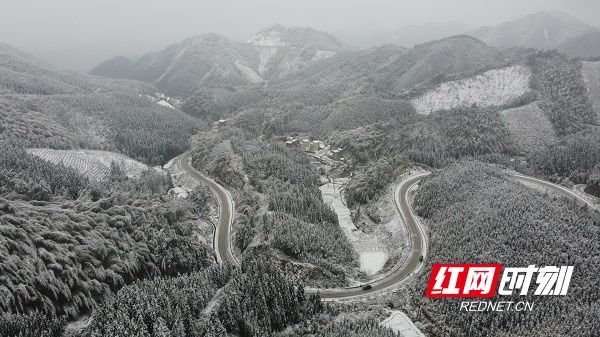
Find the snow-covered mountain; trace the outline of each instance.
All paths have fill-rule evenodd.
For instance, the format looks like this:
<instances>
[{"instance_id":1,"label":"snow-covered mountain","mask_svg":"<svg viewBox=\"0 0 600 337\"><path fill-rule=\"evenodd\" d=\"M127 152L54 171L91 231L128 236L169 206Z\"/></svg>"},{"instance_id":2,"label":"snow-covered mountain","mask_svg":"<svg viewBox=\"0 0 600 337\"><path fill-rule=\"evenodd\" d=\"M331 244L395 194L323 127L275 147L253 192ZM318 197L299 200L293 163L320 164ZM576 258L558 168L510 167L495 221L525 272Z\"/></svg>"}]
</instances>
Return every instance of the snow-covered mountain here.
<instances>
[{"instance_id":1,"label":"snow-covered mountain","mask_svg":"<svg viewBox=\"0 0 600 337\"><path fill-rule=\"evenodd\" d=\"M266 78L281 78L293 73L299 71L312 63L329 57L340 51L346 50L347 47L330 34L309 28L289 28L279 25L275 25L261 31L246 42L255 47L259 54L260 63L258 69L258 73Z\"/></svg>"},{"instance_id":2,"label":"snow-covered mountain","mask_svg":"<svg viewBox=\"0 0 600 337\"><path fill-rule=\"evenodd\" d=\"M298 71L312 63L331 56L338 52L347 48L332 35L309 28L287 28L280 25L276 25L261 31L246 42L237 42L216 34L205 34L189 38L168 47L161 51L148 53L136 60L127 61L122 56L106 61L92 70L92 74L113 77L119 77L135 79L153 83L162 91L171 95L187 95L201 88L231 87L263 83L267 81L276 80Z\"/></svg>"}]
</instances>

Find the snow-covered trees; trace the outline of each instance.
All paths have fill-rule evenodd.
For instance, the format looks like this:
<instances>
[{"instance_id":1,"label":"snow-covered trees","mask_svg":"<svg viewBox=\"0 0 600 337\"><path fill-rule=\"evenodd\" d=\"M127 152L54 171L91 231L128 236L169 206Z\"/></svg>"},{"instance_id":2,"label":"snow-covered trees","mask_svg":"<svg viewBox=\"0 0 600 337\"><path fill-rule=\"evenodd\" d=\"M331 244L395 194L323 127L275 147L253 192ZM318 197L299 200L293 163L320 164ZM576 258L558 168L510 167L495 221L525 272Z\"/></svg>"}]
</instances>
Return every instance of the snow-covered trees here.
<instances>
[{"instance_id":1,"label":"snow-covered trees","mask_svg":"<svg viewBox=\"0 0 600 337\"><path fill-rule=\"evenodd\" d=\"M548 147L531 154L529 163L533 171L537 174L552 180L559 180L562 178L570 178L571 181L579 184L587 182L593 169L600 163L600 132L596 131L592 130L583 131L566 137L561 141Z\"/></svg>"},{"instance_id":2,"label":"snow-covered trees","mask_svg":"<svg viewBox=\"0 0 600 337\"><path fill-rule=\"evenodd\" d=\"M312 318L323 311L318 295L305 295L303 286L285 274L266 257L252 258L244 262L241 269L235 270L214 266L201 271L173 278L158 278L123 287L115 296L110 298L96 310L92 324L86 331L85 336L101 336L128 337L134 335L154 337L171 336L224 336L228 333L235 333L245 337L268 336L293 324Z\"/></svg>"},{"instance_id":3,"label":"snow-covered trees","mask_svg":"<svg viewBox=\"0 0 600 337\"><path fill-rule=\"evenodd\" d=\"M244 252L253 240L262 241L296 259L314 264L327 270L327 274L334 275L336 284L345 280L337 274L343 273L336 265L350 266L355 264L355 254L338 226L336 213L328 206L323 203L316 174L307 156L298 149L285 147L284 145L258 138L235 127L224 127L218 132L204 132L195 137L195 144L193 152L194 165L212 173L239 193L236 203L237 210L240 214L234 224L234 243ZM214 169L214 164L219 158L227 158L233 164L223 169Z\"/></svg>"},{"instance_id":4,"label":"snow-covered trees","mask_svg":"<svg viewBox=\"0 0 600 337\"><path fill-rule=\"evenodd\" d=\"M496 169L475 161L461 161L435 173L423 183L415 199L416 211L426 219L431 229L430 248L426 263L501 263L506 266L516 267L532 265L574 265L575 269L567 296L535 297L519 297L512 300L533 300L538 309L525 313L469 313L459 312L457 300L432 300L422 297L430 273L422 273L409 296L417 312L417 320L435 322L435 327L428 333L447 336L505 336L509 335L530 336L596 336L599 328L597 317L598 309L599 267L595 260L600 256L599 231L600 215L584 209L572 202L556 195L547 195L532 188L511 180Z\"/></svg>"},{"instance_id":5,"label":"snow-covered trees","mask_svg":"<svg viewBox=\"0 0 600 337\"><path fill-rule=\"evenodd\" d=\"M133 284L125 287L118 291L116 295L107 299L94 313L92 323L86 331L85 336L105 336L124 337L137 335L157 337L168 336L177 336L177 333L182 333L186 336L197 335L190 331L195 329L194 324L203 317L203 311L216 294L217 290L225 285L229 280L232 270L225 268L213 266L201 271L172 278L158 278Z\"/></svg>"},{"instance_id":6,"label":"snow-covered trees","mask_svg":"<svg viewBox=\"0 0 600 337\"><path fill-rule=\"evenodd\" d=\"M21 150L7 147L0 161L0 232L0 287L0 313L30 314L36 311L50 317L75 317L94 308L98 299L137 279L165 275L173 275L202 269L214 262L212 250L194 238L192 223L185 222L194 215L192 205L181 201L168 201L154 191L156 185L165 183L145 174L138 181L120 180L116 183L106 182L94 198L88 198L85 190L90 184L71 169L43 162Z\"/></svg>"},{"instance_id":7,"label":"snow-covered trees","mask_svg":"<svg viewBox=\"0 0 600 337\"><path fill-rule=\"evenodd\" d=\"M547 115L559 136L583 129L588 123L595 121L596 117L592 104L587 95L587 90L581 75L581 60L570 60L565 56L554 51L550 51L531 57L529 62L532 69L532 88L537 92L538 98L541 102L540 106Z\"/></svg>"}]
</instances>

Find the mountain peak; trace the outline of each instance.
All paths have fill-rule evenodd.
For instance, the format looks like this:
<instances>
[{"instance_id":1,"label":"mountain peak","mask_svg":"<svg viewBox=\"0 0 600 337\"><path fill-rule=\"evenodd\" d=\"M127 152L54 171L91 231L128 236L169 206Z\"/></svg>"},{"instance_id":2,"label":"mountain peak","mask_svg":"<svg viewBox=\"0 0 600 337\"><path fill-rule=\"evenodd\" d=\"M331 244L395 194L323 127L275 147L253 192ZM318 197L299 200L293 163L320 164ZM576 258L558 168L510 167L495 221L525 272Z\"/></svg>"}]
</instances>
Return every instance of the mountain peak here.
<instances>
[{"instance_id":1,"label":"mountain peak","mask_svg":"<svg viewBox=\"0 0 600 337\"><path fill-rule=\"evenodd\" d=\"M246 42L258 47L280 47L282 46L312 50L339 51L347 47L335 37L329 33L306 27L286 27L279 24L275 24L261 30Z\"/></svg>"}]
</instances>

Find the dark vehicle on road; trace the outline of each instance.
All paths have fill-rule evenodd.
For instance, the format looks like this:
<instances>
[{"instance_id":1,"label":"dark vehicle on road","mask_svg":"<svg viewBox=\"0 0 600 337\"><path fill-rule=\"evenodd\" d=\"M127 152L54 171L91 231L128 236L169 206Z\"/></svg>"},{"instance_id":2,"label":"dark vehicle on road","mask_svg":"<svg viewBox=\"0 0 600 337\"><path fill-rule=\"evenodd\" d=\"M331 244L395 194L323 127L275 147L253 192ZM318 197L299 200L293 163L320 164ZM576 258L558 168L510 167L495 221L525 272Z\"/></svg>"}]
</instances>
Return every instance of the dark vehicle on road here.
<instances>
[{"instance_id":1,"label":"dark vehicle on road","mask_svg":"<svg viewBox=\"0 0 600 337\"><path fill-rule=\"evenodd\" d=\"M362 286L362 290L370 290L372 287L372 285L370 284L366 284Z\"/></svg>"}]
</instances>

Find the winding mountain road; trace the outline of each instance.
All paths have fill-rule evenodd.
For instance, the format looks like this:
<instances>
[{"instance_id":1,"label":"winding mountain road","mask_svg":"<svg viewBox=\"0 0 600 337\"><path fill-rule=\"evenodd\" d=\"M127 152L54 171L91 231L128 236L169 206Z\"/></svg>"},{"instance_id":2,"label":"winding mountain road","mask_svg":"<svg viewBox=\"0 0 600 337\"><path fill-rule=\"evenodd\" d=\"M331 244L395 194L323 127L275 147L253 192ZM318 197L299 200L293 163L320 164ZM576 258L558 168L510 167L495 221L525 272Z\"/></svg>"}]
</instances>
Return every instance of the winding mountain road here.
<instances>
[{"instance_id":1,"label":"winding mountain road","mask_svg":"<svg viewBox=\"0 0 600 337\"><path fill-rule=\"evenodd\" d=\"M322 300L345 300L354 299L366 296L396 287L419 271L423 265L427 255L427 237L422 226L413 212L410 202L410 191L426 176L431 172L426 172L412 176L400 183L394 191L394 195L396 206L406 226L410 236L409 245L411 249L408 257L403 264L389 274L380 279L369 282L371 289L363 290L361 286L333 289L324 289L306 288L307 292L319 292ZM219 263L228 263L239 265L231 250L231 230L233 219L234 204L229 192L222 186L193 168L190 162L190 155L187 151L178 158L178 165L195 179L208 186L218 199L219 207L219 221L215 233L214 246ZM539 179L512 172L506 172L510 177L518 181L533 183L561 194L588 206L595 210L599 210L597 206L567 188Z\"/></svg>"},{"instance_id":2,"label":"winding mountain road","mask_svg":"<svg viewBox=\"0 0 600 337\"><path fill-rule=\"evenodd\" d=\"M584 198L578 194L574 191L567 188L547 181L517 173L511 172L506 173L515 180L529 183L533 183L556 192L576 201L581 204L585 204L592 210L600 211L599 207L590 201Z\"/></svg>"},{"instance_id":3,"label":"winding mountain road","mask_svg":"<svg viewBox=\"0 0 600 337\"><path fill-rule=\"evenodd\" d=\"M231 245L231 232L234 216L234 204L233 199L228 191L222 186L195 169L191 164L191 160L190 151L178 156L177 163L182 169L189 173L192 178L204 184L210 189L217 199L219 208L219 219L215 231L213 243L213 247L217 256L217 260L220 264L224 263L236 265L240 265L232 252Z\"/></svg>"},{"instance_id":4,"label":"winding mountain road","mask_svg":"<svg viewBox=\"0 0 600 337\"><path fill-rule=\"evenodd\" d=\"M425 232L412 210L410 203L409 192L426 176L431 173L427 172L410 177L406 180L400 183L394 192L394 197L396 206L407 228L410 239L409 241L411 250L408 257L404 263L387 276L370 282L371 288L367 290L363 290L361 286L339 289L319 289L320 295L323 300L331 300L348 299L356 297L361 297L382 291L396 286L418 272L424 263L427 249L427 241Z\"/></svg>"}]
</instances>

